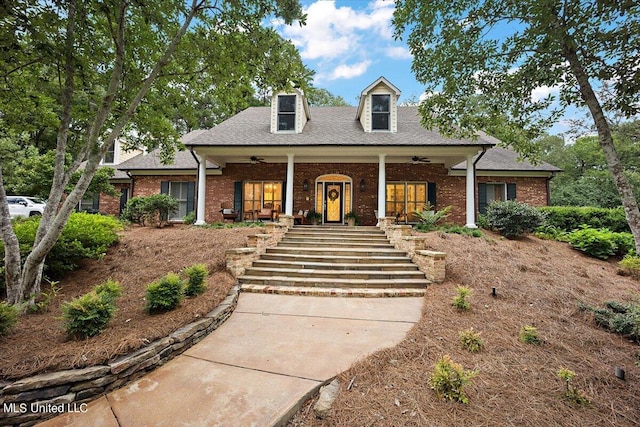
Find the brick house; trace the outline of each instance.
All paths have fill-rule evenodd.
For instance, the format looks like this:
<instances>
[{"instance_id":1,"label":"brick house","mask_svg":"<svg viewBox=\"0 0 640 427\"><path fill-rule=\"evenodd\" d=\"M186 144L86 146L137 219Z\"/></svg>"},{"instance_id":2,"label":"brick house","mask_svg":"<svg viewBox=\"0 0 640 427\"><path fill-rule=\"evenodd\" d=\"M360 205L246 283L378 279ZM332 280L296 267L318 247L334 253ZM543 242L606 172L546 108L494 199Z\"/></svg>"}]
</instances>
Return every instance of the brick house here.
<instances>
[{"instance_id":1,"label":"brick house","mask_svg":"<svg viewBox=\"0 0 640 427\"><path fill-rule=\"evenodd\" d=\"M514 151L496 146L500 141L483 133L475 140L451 139L422 127L417 108L396 105L401 92L383 76L363 90L358 107L310 107L301 91L273 94L271 107L251 107L210 129L191 132L182 139L188 151L178 152L173 165L162 165L154 153L139 155L117 167L132 177L131 196L163 192L174 195L182 204L177 220L195 208L197 223L221 221L224 208L238 219L251 220L274 218L279 215L290 215L297 219L311 211L320 212L322 224L344 224L346 213L355 212L363 225L375 224L380 217L396 217L399 221L413 222L413 211L421 210L428 201L436 210L452 205L450 221L474 227L478 211L483 213L490 201L516 199L534 205L547 205L549 198L548 182L559 169L549 164L534 165L519 161Z\"/></svg>"}]
</instances>

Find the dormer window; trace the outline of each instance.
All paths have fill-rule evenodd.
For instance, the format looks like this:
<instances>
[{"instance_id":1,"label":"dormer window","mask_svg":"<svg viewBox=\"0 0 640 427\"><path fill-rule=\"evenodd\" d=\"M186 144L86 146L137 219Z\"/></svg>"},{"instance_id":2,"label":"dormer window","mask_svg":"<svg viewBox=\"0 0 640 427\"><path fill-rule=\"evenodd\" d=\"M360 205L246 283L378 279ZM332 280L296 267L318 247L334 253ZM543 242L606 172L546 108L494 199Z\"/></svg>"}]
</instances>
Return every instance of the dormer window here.
<instances>
[{"instance_id":1,"label":"dormer window","mask_svg":"<svg viewBox=\"0 0 640 427\"><path fill-rule=\"evenodd\" d=\"M372 114L371 122L373 131L379 130L390 131L390 95L374 95L371 96Z\"/></svg>"},{"instance_id":2,"label":"dormer window","mask_svg":"<svg viewBox=\"0 0 640 427\"><path fill-rule=\"evenodd\" d=\"M280 131L295 131L296 107L296 95L278 95L278 116L277 121L278 125L277 130Z\"/></svg>"},{"instance_id":3,"label":"dormer window","mask_svg":"<svg viewBox=\"0 0 640 427\"><path fill-rule=\"evenodd\" d=\"M114 164L115 162L115 143L111 143L108 149L103 157L102 162L104 164Z\"/></svg>"}]
</instances>

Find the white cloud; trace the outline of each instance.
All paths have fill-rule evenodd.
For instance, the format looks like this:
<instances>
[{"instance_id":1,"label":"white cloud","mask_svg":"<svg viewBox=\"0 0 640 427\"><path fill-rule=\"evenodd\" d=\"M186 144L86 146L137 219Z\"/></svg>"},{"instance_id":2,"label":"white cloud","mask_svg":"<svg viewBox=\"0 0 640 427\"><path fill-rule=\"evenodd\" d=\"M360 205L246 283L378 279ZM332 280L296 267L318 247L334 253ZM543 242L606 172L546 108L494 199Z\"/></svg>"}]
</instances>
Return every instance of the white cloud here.
<instances>
[{"instance_id":1,"label":"white cloud","mask_svg":"<svg viewBox=\"0 0 640 427\"><path fill-rule=\"evenodd\" d=\"M344 64L337 66L328 78L331 80L342 78L348 79L359 76L365 73L370 65L371 65L371 61L366 60L361 62L351 65Z\"/></svg>"},{"instance_id":2,"label":"white cloud","mask_svg":"<svg viewBox=\"0 0 640 427\"><path fill-rule=\"evenodd\" d=\"M546 86L542 86L533 90L531 94L531 98L533 102L538 102L544 100L547 96L552 95L557 95L559 90L559 86L551 86L553 87Z\"/></svg>"},{"instance_id":3,"label":"white cloud","mask_svg":"<svg viewBox=\"0 0 640 427\"><path fill-rule=\"evenodd\" d=\"M316 70L316 83L320 80L346 79L362 75L378 58L407 59L412 58L406 48L393 46L393 28L391 21L395 7L394 2L389 0L379 0L364 4L359 2L349 3L345 6L337 7L335 1L317 0L303 9L307 16L306 25L302 27L296 24L290 26L276 25L283 37L290 39L300 52L302 59Z\"/></svg>"}]
</instances>

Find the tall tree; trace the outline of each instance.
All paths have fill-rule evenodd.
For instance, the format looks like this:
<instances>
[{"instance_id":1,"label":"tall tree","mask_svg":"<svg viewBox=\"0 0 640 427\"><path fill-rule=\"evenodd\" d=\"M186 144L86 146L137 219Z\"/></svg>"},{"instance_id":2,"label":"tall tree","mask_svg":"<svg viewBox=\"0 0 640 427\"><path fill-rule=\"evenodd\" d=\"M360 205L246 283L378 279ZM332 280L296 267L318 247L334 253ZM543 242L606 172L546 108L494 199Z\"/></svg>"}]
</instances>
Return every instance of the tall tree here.
<instances>
[{"instance_id":1,"label":"tall tree","mask_svg":"<svg viewBox=\"0 0 640 427\"><path fill-rule=\"evenodd\" d=\"M449 135L470 136L482 129L490 128L505 118L514 129L521 129L528 138L504 138L524 155L536 156L535 146L529 142L556 121L569 105L587 107L597 131L599 143L621 198L629 225L635 238L636 247L640 252L640 212L613 140L608 114L630 118L640 112L640 52L640 5L634 0L611 1L595 0L480 0L439 1L396 0L396 9L393 20L397 38L408 32L408 42L414 58L413 70L418 80L426 85L430 95L420 107L425 126L439 129ZM478 110L470 107L478 93L484 94L484 114L475 114ZM604 98L596 96L596 90L605 84L609 86L611 96ZM555 90L558 94L557 99L550 93ZM549 91L548 97L537 95Z\"/></svg>"},{"instance_id":2,"label":"tall tree","mask_svg":"<svg viewBox=\"0 0 640 427\"><path fill-rule=\"evenodd\" d=\"M274 32L263 27L266 18L281 18L288 23L304 20L298 0L166 0L151 2L120 0L92 1L70 0L10 0L1 4L0 35L0 116L3 127L36 132L39 128L55 129L55 157L52 186L32 250L25 260L21 260L18 243L10 222L1 166L0 171L0 234L5 246L5 269L8 300L11 304L23 301L39 291L45 257L57 240L69 216L88 188L103 156L116 138L124 137L152 148L160 147L168 156L175 149L178 134L170 118L165 116L161 107L166 95L178 88L188 87L190 77L205 74L210 75L209 85L222 88L253 81L276 87L289 82L289 61L273 65L271 49ZM73 189L63 197L71 178L84 161L81 174ZM268 62L272 69L264 69L263 64ZM251 57L252 67L244 61Z\"/></svg>"}]
</instances>

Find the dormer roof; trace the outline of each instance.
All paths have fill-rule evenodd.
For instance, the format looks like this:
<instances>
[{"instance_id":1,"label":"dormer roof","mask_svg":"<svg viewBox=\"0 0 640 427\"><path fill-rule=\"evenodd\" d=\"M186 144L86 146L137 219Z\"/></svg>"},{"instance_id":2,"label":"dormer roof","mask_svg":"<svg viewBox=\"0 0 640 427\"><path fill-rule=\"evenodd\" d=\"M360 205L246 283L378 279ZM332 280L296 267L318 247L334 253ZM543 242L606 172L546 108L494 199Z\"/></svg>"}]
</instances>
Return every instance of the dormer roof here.
<instances>
[{"instance_id":1,"label":"dormer roof","mask_svg":"<svg viewBox=\"0 0 640 427\"><path fill-rule=\"evenodd\" d=\"M356 120L360 120L362 113L364 109L367 98L373 89L380 85L383 85L387 87L391 93L395 95L397 100L401 94L401 91L394 85L385 78L386 77L381 76L369 85L362 91L360 96L359 103L356 115Z\"/></svg>"}]
</instances>

